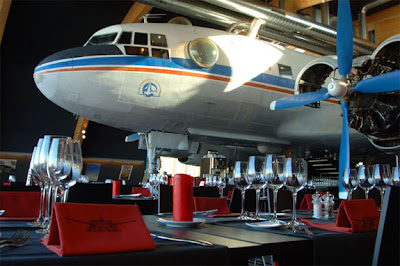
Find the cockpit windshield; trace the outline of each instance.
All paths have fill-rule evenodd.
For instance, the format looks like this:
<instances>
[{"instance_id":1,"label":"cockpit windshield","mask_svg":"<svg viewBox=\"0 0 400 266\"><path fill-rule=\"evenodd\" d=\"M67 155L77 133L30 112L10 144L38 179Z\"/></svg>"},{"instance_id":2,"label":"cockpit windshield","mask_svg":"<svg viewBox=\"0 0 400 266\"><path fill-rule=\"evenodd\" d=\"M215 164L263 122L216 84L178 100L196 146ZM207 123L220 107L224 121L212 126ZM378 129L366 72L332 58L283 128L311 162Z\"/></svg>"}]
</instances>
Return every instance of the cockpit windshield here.
<instances>
[{"instance_id":1,"label":"cockpit windshield","mask_svg":"<svg viewBox=\"0 0 400 266\"><path fill-rule=\"evenodd\" d=\"M113 43L117 35L117 32L113 33L112 33L100 35L92 36L88 42L87 45L100 45L109 44Z\"/></svg>"}]
</instances>

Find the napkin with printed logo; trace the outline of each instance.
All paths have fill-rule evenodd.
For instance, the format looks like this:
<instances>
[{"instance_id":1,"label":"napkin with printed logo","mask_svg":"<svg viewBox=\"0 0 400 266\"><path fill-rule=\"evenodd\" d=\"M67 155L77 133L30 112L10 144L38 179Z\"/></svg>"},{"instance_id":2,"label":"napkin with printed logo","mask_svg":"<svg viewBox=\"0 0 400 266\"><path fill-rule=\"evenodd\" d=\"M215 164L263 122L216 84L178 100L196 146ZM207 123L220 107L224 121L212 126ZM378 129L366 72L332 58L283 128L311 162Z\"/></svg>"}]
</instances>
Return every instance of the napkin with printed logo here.
<instances>
[{"instance_id":1,"label":"napkin with printed logo","mask_svg":"<svg viewBox=\"0 0 400 266\"><path fill-rule=\"evenodd\" d=\"M376 231L379 225L380 213L377 205L374 199L361 199L357 200L345 200L341 202L338 213L337 218L336 225L340 227L350 227L352 232Z\"/></svg>"},{"instance_id":2,"label":"napkin with printed logo","mask_svg":"<svg viewBox=\"0 0 400 266\"><path fill-rule=\"evenodd\" d=\"M55 203L53 207L52 219L49 236L40 240L48 248L61 256L91 254L123 252L138 250L150 250L155 249L155 245L143 220L141 214L137 205L116 205L94 204L64 203Z\"/></svg>"}]
</instances>

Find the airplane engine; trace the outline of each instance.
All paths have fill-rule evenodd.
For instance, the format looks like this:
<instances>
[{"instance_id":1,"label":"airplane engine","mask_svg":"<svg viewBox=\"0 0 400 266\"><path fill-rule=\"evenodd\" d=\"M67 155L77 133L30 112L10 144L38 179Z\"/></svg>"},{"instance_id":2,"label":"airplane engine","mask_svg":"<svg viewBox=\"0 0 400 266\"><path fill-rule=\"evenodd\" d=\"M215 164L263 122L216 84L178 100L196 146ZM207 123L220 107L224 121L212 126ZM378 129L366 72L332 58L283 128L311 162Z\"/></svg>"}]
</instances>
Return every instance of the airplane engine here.
<instances>
[{"instance_id":1,"label":"airplane engine","mask_svg":"<svg viewBox=\"0 0 400 266\"><path fill-rule=\"evenodd\" d=\"M348 118L350 127L366 135L371 143L378 149L387 153L396 153L400 151L400 91L372 94L353 93L349 98L349 103ZM353 67L349 76L350 82L355 85L360 81L371 77L398 70L400 70L400 35L396 35L382 43L371 56L365 56L357 58L353 60ZM338 78L336 56L326 56L317 59L306 65L298 75L295 86L295 94L318 91L323 87L326 87L331 78ZM316 102L307 106L314 108L320 108L320 102Z\"/></svg>"}]
</instances>

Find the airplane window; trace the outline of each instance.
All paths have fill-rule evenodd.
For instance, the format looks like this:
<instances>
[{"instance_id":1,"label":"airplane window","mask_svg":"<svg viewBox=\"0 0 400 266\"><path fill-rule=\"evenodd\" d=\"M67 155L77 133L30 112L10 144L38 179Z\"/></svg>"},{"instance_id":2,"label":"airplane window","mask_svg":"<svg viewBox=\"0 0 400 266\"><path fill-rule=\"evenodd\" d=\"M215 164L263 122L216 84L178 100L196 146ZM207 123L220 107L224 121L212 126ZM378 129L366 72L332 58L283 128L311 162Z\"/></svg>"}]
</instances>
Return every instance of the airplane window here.
<instances>
[{"instance_id":1,"label":"airplane window","mask_svg":"<svg viewBox=\"0 0 400 266\"><path fill-rule=\"evenodd\" d=\"M154 33L150 34L151 40L151 45L154 46L167 47L167 43L165 35L159 34L152 34Z\"/></svg>"},{"instance_id":2,"label":"airplane window","mask_svg":"<svg viewBox=\"0 0 400 266\"><path fill-rule=\"evenodd\" d=\"M204 38L200 38L189 42L188 47L188 53L191 59L192 60L193 60L195 64L202 68L210 68L215 65L218 59L219 55L218 48L214 42L213 42L209 39Z\"/></svg>"},{"instance_id":3,"label":"airplane window","mask_svg":"<svg viewBox=\"0 0 400 266\"><path fill-rule=\"evenodd\" d=\"M160 58L165 59L169 59L169 55L168 50L164 49L162 49L152 48L152 57Z\"/></svg>"},{"instance_id":4,"label":"airplane window","mask_svg":"<svg viewBox=\"0 0 400 266\"><path fill-rule=\"evenodd\" d=\"M117 35L117 33L109 33L111 34L106 34L102 35L92 36L92 37L89 41L87 45L100 45L113 43Z\"/></svg>"},{"instance_id":5,"label":"airplane window","mask_svg":"<svg viewBox=\"0 0 400 266\"><path fill-rule=\"evenodd\" d=\"M125 46L125 51L127 55L133 55L144 56L148 57L149 55L149 53L148 48L142 47Z\"/></svg>"},{"instance_id":6,"label":"airplane window","mask_svg":"<svg viewBox=\"0 0 400 266\"><path fill-rule=\"evenodd\" d=\"M146 33L141 33L137 32L135 33L134 44L145 45L149 44L148 43L148 34Z\"/></svg>"},{"instance_id":7,"label":"airplane window","mask_svg":"<svg viewBox=\"0 0 400 266\"><path fill-rule=\"evenodd\" d=\"M278 64L279 71L279 75L282 77L286 78L293 79L292 71L290 66L282 65L283 64Z\"/></svg>"},{"instance_id":8,"label":"airplane window","mask_svg":"<svg viewBox=\"0 0 400 266\"><path fill-rule=\"evenodd\" d=\"M123 44L129 44L131 43L132 33L130 32L122 32L121 36L119 38L118 43Z\"/></svg>"}]
</instances>

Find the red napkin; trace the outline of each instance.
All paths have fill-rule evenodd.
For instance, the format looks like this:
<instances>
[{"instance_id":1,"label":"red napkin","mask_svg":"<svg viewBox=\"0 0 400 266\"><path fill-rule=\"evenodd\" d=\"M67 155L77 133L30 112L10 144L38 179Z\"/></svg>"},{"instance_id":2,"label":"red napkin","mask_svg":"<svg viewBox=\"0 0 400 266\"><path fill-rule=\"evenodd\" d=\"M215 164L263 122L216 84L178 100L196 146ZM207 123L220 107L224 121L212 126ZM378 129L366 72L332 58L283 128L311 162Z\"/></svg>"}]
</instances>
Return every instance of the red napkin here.
<instances>
[{"instance_id":1,"label":"red napkin","mask_svg":"<svg viewBox=\"0 0 400 266\"><path fill-rule=\"evenodd\" d=\"M352 232L376 231L379 225L380 213L375 201L376 200L370 199L361 199L359 200L343 200L339 208L336 225L340 227L350 227Z\"/></svg>"},{"instance_id":2,"label":"red napkin","mask_svg":"<svg viewBox=\"0 0 400 266\"><path fill-rule=\"evenodd\" d=\"M0 210L5 210L4 215L0 216L0 220L36 220L39 215L40 201L40 192L32 192L10 191L0 191Z\"/></svg>"},{"instance_id":3,"label":"red napkin","mask_svg":"<svg viewBox=\"0 0 400 266\"><path fill-rule=\"evenodd\" d=\"M146 197L151 196L150 192L148 188L138 187L132 187L132 189L131 193L134 194L141 193L142 198L143 197Z\"/></svg>"},{"instance_id":4,"label":"red napkin","mask_svg":"<svg viewBox=\"0 0 400 266\"><path fill-rule=\"evenodd\" d=\"M312 194L305 194L300 205L299 209L304 209L306 210L313 209L312 196Z\"/></svg>"},{"instance_id":5,"label":"red napkin","mask_svg":"<svg viewBox=\"0 0 400 266\"><path fill-rule=\"evenodd\" d=\"M194 197L193 199L194 203L195 211L205 211L214 209L218 209L218 210L214 215L228 214L232 214L229 208L228 203L226 198L208 197Z\"/></svg>"},{"instance_id":6,"label":"red napkin","mask_svg":"<svg viewBox=\"0 0 400 266\"><path fill-rule=\"evenodd\" d=\"M120 194L120 181L114 180L113 179L112 188L112 196L119 196Z\"/></svg>"},{"instance_id":7,"label":"red napkin","mask_svg":"<svg viewBox=\"0 0 400 266\"><path fill-rule=\"evenodd\" d=\"M351 228L345 227L341 227L337 226L335 222L331 222L323 223L313 222L309 220L303 219L299 219L300 221L304 223L312 226L318 228L330 231L337 232L347 233L351 233Z\"/></svg>"},{"instance_id":8,"label":"red napkin","mask_svg":"<svg viewBox=\"0 0 400 266\"><path fill-rule=\"evenodd\" d=\"M116 205L94 204L64 203L54 203L49 237L41 239L41 243L60 256L91 254L122 252L138 250L151 250L155 249L155 245L143 220L137 205Z\"/></svg>"},{"instance_id":9,"label":"red napkin","mask_svg":"<svg viewBox=\"0 0 400 266\"><path fill-rule=\"evenodd\" d=\"M193 221L193 177L183 174L178 174L173 177L174 178L173 193L173 221Z\"/></svg>"}]
</instances>

